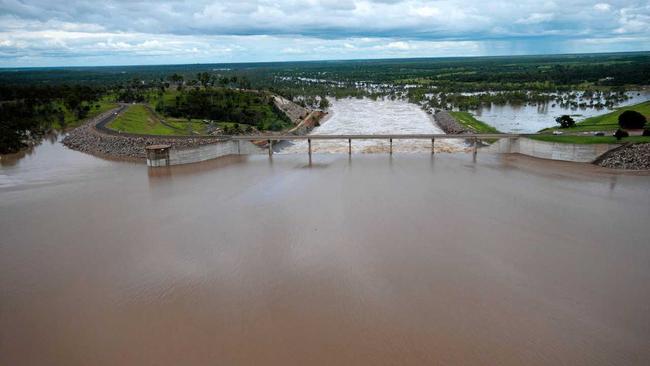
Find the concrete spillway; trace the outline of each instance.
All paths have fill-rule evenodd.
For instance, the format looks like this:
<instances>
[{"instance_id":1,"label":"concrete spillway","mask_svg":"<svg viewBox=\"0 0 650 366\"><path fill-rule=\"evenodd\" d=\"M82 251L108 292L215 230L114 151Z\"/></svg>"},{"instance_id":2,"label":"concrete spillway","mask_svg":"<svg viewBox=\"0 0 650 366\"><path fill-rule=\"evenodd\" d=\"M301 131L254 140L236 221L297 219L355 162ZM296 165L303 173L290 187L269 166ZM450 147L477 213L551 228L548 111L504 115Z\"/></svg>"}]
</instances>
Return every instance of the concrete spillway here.
<instances>
[{"instance_id":1,"label":"concrete spillway","mask_svg":"<svg viewBox=\"0 0 650 366\"><path fill-rule=\"evenodd\" d=\"M359 135L382 134L443 134L444 132L434 123L433 118L422 110L416 105L403 101L360 99L348 99L331 100L330 117L322 122L321 126L314 129L310 134L315 135ZM394 140L393 151L398 152L426 152L431 150L431 143L424 140ZM359 153L388 151L389 142L382 140L355 140L352 145L352 152ZM313 141L313 151L317 153L348 153L348 142L343 140L333 140L331 141ZM463 151L467 148L462 140L436 141L436 151L452 152ZM284 153L297 153L307 151L307 141L297 141L280 151Z\"/></svg>"}]
</instances>

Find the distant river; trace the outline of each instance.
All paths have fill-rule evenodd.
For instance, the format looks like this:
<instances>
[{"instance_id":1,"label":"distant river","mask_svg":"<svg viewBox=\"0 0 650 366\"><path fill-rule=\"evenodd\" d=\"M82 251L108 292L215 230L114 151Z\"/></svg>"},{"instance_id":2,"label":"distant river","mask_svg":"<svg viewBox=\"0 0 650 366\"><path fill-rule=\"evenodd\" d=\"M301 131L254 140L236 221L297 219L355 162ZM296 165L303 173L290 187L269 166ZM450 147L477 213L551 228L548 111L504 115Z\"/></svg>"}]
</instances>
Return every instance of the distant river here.
<instances>
[{"instance_id":1,"label":"distant river","mask_svg":"<svg viewBox=\"0 0 650 366\"><path fill-rule=\"evenodd\" d=\"M471 112L476 116L476 118L486 123L495 127L502 132L511 132L532 133L548 127L557 126L554 118L564 115L572 115L577 122L586 118L610 112L612 109L605 108L597 109L592 107L580 108L568 108L562 107L554 102L535 105L514 105L510 104L502 105L497 105L493 104L488 107L484 107ZM631 98L615 106L614 108L635 104L650 100L650 90L627 92Z\"/></svg>"},{"instance_id":2,"label":"distant river","mask_svg":"<svg viewBox=\"0 0 650 366\"><path fill-rule=\"evenodd\" d=\"M330 110L331 116L311 132L312 135L328 135L363 134L367 135L398 134L445 134L435 123L433 118L416 105L405 101L360 99L349 98L336 100L332 98ZM393 148L394 152L426 152L431 150L431 142L426 140L393 140ZM382 140L352 140L352 152L384 152L389 150L389 142ZM314 152L340 153L348 151L348 140L332 140L330 141L311 141ZM440 140L435 143L436 151L444 151L449 152L465 150L464 141ZM308 149L306 141L299 141L281 151L287 153L304 152Z\"/></svg>"}]
</instances>

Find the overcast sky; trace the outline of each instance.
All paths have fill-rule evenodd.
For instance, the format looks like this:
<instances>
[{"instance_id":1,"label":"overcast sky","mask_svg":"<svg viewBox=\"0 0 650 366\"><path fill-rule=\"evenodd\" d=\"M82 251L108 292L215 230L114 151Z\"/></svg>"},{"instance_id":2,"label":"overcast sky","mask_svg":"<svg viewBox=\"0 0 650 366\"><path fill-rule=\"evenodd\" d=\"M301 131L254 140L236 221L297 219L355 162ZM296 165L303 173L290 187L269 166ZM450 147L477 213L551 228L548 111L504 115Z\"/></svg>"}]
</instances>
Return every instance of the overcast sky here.
<instances>
[{"instance_id":1,"label":"overcast sky","mask_svg":"<svg viewBox=\"0 0 650 366\"><path fill-rule=\"evenodd\" d=\"M68 0L0 0L0 67L28 66L106 65L193 63L411 57L426 57L629 51L650 50L650 1L565 1L523 0L513 1L491 0L437 1L365 0L361 1L327 0L291 1L215 0L114 0L92 1Z\"/></svg>"}]
</instances>

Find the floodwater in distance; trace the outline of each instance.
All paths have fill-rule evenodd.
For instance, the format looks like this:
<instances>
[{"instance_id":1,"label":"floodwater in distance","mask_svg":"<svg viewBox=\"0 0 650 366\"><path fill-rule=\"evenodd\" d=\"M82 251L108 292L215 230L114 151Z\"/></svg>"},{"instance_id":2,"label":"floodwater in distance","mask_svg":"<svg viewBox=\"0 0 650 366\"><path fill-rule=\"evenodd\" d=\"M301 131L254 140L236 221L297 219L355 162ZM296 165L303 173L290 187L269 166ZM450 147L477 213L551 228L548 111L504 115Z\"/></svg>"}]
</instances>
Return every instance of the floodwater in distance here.
<instances>
[{"instance_id":1,"label":"floodwater in distance","mask_svg":"<svg viewBox=\"0 0 650 366\"><path fill-rule=\"evenodd\" d=\"M433 117L424 112L418 105L399 100L382 99L374 100L366 98L361 99L347 98L337 100L329 98L331 105L329 109L331 116L324 120L319 127L313 129L309 135L350 135L423 134L445 134L435 123ZM431 152L431 140L403 139L393 139L393 152ZM363 140L353 139L352 144L352 153L389 152L389 140ZM312 151L318 153L347 153L349 148L347 140L312 140ZM439 140L434 144L436 152L459 152L467 149L463 140ZM281 150L282 153L304 153L308 151L308 142L303 140L298 140Z\"/></svg>"},{"instance_id":2,"label":"floodwater in distance","mask_svg":"<svg viewBox=\"0 0 650 366\"><path fill-rule=\"evenodd\" d=\"M198 164L148 170L143 164L106 161L66 149L59 143L46 142L21 159L2 159L0 197L0 365L436 365L650 365L650 192L650 175L622 174L584 164L559 163L513 156L479 154L475 163L470 154L354 154L316 154L310 167L305 155L235 156Z\"/></svg>"},{"instance_id":3,"label":"floodwater in distance","mask_svg":"<svg viewBox=\"0 0 650 366\"><path fill-rule=\"evenodd\" d=\"M512 104L500 105L493 104L490 106L480 108L471 112L476 118L494 127L503 132L522 133L535 133L545 128L558 126L554 119L562 115L572 115L576 121L581 121L587 118L611 112L612 110L626 106L640 103L650 100L650 90L643 90L625 93L631 98L627 100L615 105L614 109L606 108L599 109L592 107L578 107L574 108L561 106L555 102L543 103L536 105L514 105Z\"/></svg>"}]
</instances>

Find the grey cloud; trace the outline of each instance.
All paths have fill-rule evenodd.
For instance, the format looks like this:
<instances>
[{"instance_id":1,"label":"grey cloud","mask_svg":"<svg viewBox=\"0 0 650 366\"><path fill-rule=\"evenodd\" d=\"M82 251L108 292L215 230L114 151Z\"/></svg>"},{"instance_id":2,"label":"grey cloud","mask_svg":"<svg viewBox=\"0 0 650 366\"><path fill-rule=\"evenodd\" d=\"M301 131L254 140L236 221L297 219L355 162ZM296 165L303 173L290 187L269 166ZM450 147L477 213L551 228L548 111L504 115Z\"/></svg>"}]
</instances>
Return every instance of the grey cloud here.
<instances>
[{"instance_id":1,"label":"grey cloud","mask_svg":"<svg viewBox=\"0 0 650 366\"><path fill-rule=\"evenodd\" d=\"M632 1L620 1L607 3L612 11L604 12L595 4L582 1L568 1L559 5L553 1L543 2L527 0L512 3L471 0L467 1L373 0L346 1L328 0L299 1L289 0L282 1L254 0L195 1L189 2L171 0L165 1L90 1L0 0L1 14L12 15L22 20L53 21L92 24L114 31L152 33L214 35L293 34L330 38L354 36L400 36L434 38L460 38L471 39L478 36L502 37L511 33L536 35L540 29L547 31L564 29L558 24L571 24L574 32L588 29L593 32L605 34L615 30L633 32L643 28L650 11L645 3ZM629 14L617 14L615 9L631 8L638 12L634 20ZM620 21L635 25L621 28ZM490 32L493 28L501 29L497 35Z\"/></svg>"},{"instance_id":2,"label":"grey cloud","mask_svg":"<svg viewBox=\"0 0 650 366\"><path fill-rule=\"evenodd\" d=\"M645 1L634 0L590 1L581 0L561 1L522 0L518 1L450 0L433 1L417 0L358 0L350 1L328 0L225 0L219 1L145 0L67 1L39 0L0 0L0 52L3 59L62 57L99 60L111 57L119 59L164 56L169 60L209 61L214 59L229 60L281 59L285 55L302 58L372 57L384 55L425 56L535 51L535 49L565 51L563 44L577 49L580 40L591 40L584 43L584 50L603 48L643 49L649 47L647 34L650 30L650 5ZM607 40L622 40L620 46Z\"/></svg>"}]
</instances>

